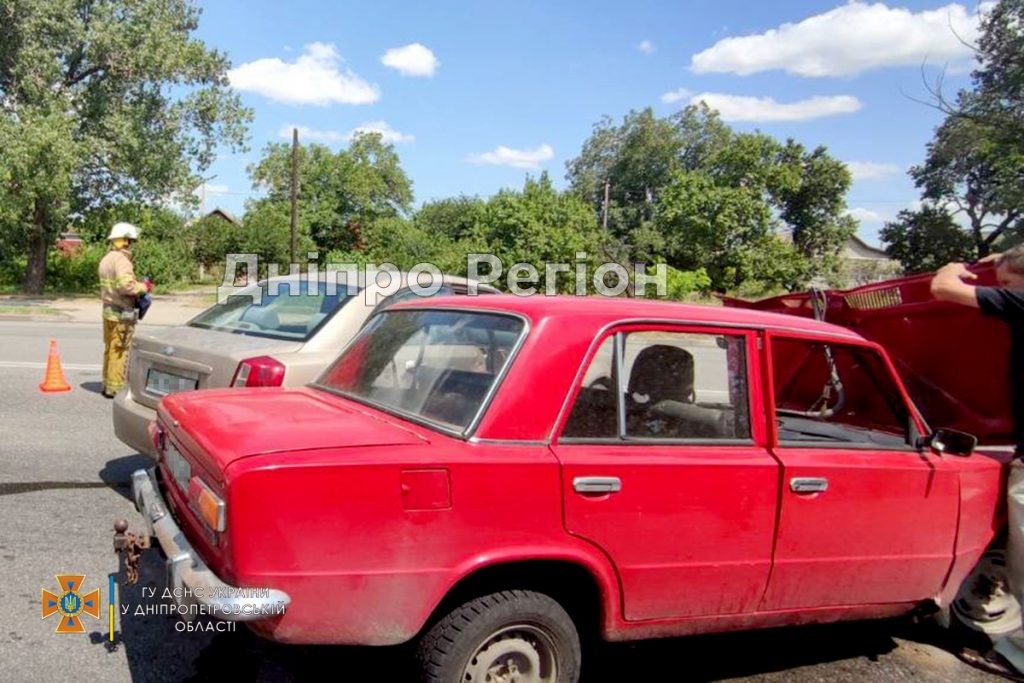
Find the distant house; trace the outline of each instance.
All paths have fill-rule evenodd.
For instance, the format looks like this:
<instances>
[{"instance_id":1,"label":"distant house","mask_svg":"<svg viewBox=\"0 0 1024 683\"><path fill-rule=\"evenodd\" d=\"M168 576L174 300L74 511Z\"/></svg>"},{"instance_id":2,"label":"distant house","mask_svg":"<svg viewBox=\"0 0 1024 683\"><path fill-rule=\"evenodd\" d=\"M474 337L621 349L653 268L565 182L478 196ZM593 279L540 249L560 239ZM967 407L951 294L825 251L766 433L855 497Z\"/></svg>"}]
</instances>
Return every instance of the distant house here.
<instances>
[{"instance_id":1,"label":"distant house","mask_svg":"<svg viewBox=\"0 0 1024 683\"><path fill-rule=\"evenodd\" d=\"M842 288L858 286L891 278L900 274L902 270L901 264L888 256L884 250L869 244L855 234L848 239L839 252L841 263L839 276L840 282L835 284ZM778 233L780 239L788 243L792 242L792 233L788 230L783 230Z\"/></svg>"},{"instance_id":2,"label":"distant house","mask_svg":"<svg viewBox=\"0 0 1024 683\"><path fill-rule=\"evenodd\" d=\"M185 222L185 226L189 227L201 221L211 218L219 218L238 227L242 227L242 222L230 212L224 209L218 207L201 216L194 217Z\"/></svg>"},{"instance_id":3,"label":"distant house","mask_svg":"<svg viewBox=\"0 0 1024 683\"><path fill-rule=\"evenodd\" d=\"M842 260L842 274L845 286L855 286L887 279L898 275L901 271L900 263L890 258L884 250L870 245L855 234L849 238L840 251L840 256Z\"/></svg>"}]
</instances>

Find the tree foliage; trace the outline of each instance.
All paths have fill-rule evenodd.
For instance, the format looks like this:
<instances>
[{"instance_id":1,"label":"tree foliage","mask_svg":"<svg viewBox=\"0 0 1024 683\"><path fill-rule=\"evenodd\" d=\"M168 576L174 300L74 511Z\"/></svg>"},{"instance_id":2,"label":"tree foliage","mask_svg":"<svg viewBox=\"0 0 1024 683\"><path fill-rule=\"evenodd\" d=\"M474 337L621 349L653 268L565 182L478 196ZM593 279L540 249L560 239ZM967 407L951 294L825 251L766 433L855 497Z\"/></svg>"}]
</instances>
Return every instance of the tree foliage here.
<instances>
[{"instance_id":1,"label":"tree foliage","mask_svg":"<svg viewBox=\"0 0 1024 683\"><path fill-rule=\"evenodd\" d=\"M974 260L976 246L970 235L959 226L948 210L925 205L919 211L905 210L900 212L895 220L887 223L880 232L880 237L886 245L886 252L893 259L900 262L907 273L918 273L931 272L949 262Z\"/></svg>"},{"instance_id":2,"label":"tree foliage","mask_svg":"<svg viewBox=\"0 0 1024 683\"><path fill-rule=\"evenodd\" d=\"M647 110L630 112L619 126L607 118L597 124L578 157L567 163L570 186L606 224L620 254L635 261L664 259L672 266L689 270L706 264L715 289L729 288L755 272L768 285L798 286L810 276L834 273L840 248L857 227L846 214L845 197L851 181L848 169L821 147L810 150L791 139L783 143L763 133L737 133L723 123L715 112L702 105L690 106L664 119Z\"/></svg>"},{"instance_id":3,"label":"tree foliage","mask_svg":"<svg viewBox=\"0 0 1024 683\"><path fill-rule=\"evenodd\" d=\"M317 144L303 145L298 149L299 211L303 230L321 250L360 250L362 242L362 232L365 226L377 220L402 216L408 213L413 199L411 182L401 167L400 160L392 145L383 142L379 133L363 133L356 136L348 148L335 152L325 146ZM248 169L255 189L266 191L266 200L278 206L289 206L292 146L287 143L268 144L259 162Z\"/></svg>"},{"instance_id":4,"label":"tree foliage","mask_svg":"<svg viewBox=\"0 0 1024 683\"><path fill-rule=\"evenodd\" d=\"M0 177L0 231L17 235L12 241L27 250L26 289L35 293L43 289L47 250L57 232L65 226L68 216L111 202L130 200L150 202L173 195L190 196L200 174L213 161L217 145L242 148L250 115L227 85L228 58L194 37L200 11L188 0L0 0L0 168L5 169Z\"/></svg>"},{"instance_id":5,"label":"tree foliage","mask_svg":"<svg viewBox=\"0 0 1024 683\"><path fill-rule=\"evenodd\" d=\"M961 90L952 105L945 100L940 89L936 91L939 106L948 114L928 145L925 162L910 169L910 173L929 208L912 215L903 212L888 233L896 242L886 242L891 254L905 249L908 234L942 232L943 240L922 240L915 245L924 253L906 256L908 269L919 269L924 264L940 265L950 255L969 260L987 255L994 246L1024 229L1024 0L1001 0L984 12L975 55L977 63L971 77L971 87ZM945 223L944 212L956 217L957 222ZM953 233L966 230L962 238Z\"/></svg>"}]
</instances>

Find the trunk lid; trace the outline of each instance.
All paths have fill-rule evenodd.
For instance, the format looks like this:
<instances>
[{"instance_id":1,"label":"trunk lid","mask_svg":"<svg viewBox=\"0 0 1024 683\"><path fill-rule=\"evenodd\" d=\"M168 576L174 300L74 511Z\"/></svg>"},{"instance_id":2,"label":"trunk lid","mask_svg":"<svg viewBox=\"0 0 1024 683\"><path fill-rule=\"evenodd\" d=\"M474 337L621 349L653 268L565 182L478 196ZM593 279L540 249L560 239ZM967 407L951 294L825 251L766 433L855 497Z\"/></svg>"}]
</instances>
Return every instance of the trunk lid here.
<instances>
[{"instance_id":1,"label":"trunk lid","mask_svg":"<svg viewBox=\"0 0 1024 683\"><path fill-rule=\"evenodd\" d=\"M135 333L129 362L128 381L134 398L141 404L154 409L164 395L183 389L191 389L194 383L198 389L228 387L240 361L252 357L293 353L303 346L301 342L265 338L186 326L178 326Z\"/></svg>"},{"instance_id":2,"label":"trunk lid","mask_svg":"<svg viewBox=\"0 0 1024 683\"><path fill-rule=\"evenodd\" d=\"M244 457L271 453L345 447L394 446L424 443L424 438L394 421L352 402L316 389L261 388L257 389L230 389L175 394L167 397L160 404L160 420L196 459L205 459L204 466L217 478L234 461Z\"/></svg>"},{"instance_id":3,"label":"trunk lid","mask_svg":"<svg viewBox=\"0 0 1024 683\"><path fill-rule=\"evenodd\" d=\"M824 320L853 329L886 349L913 399L932 428L949 427L975 434L983 445L1000 445L1013 443L1013 425L1009 361L1010 347L1009 329L1002 321L982 314L978 309L935 301L930 293L931 274L901 278L845 290L827 290ZM724 299L725 305L814 318L811 293L797 293L752 302L729 298ZM984 265L971 268L978 276L977 284L995 286L994 267Z\"/></svg>"}]
</instances>

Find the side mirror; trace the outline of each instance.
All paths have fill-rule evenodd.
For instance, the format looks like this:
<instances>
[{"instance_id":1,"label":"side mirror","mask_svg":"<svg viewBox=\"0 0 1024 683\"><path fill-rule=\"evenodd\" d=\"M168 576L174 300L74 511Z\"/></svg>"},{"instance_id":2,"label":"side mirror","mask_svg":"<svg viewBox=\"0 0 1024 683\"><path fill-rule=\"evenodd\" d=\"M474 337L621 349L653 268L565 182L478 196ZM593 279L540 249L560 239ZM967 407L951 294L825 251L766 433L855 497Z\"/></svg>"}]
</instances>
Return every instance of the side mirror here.
<instances>
[{"instance_id":1,"label":"side mirror","mask_svg":"<svg viewBox=\"0 0 1024 683\"><path fill-rule=\"evenodd\" d=\"M933 452L940 455L945 454L965 457L971 455L977 444L977 438L971 434L951 429L941 428L936 430L927 438L926 442Z\"/></svg>"}]
</instances>

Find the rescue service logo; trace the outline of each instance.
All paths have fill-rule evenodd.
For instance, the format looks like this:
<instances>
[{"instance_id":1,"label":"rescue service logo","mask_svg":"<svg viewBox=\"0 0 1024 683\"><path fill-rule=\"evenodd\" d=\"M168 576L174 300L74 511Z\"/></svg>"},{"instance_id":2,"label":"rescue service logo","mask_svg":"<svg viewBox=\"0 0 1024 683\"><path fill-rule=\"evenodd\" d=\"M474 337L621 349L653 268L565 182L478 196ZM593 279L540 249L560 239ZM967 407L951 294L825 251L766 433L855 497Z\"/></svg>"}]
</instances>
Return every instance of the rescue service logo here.
<instances>
[{"instance_id":1,"label":"rescue service logo","mask_svg":"<svg viewBox=\"0 0 1024 683\"><path fill-rule=\"evenodd\" d=\"M96 589L84 595L80 594L85 575L70 575L62 574L55 577L62 593L56 594L43 588L41 606L43 619L59 613L60 617L55 633L84 633L86 629L80 617L83 613L99 620L100 612L100 589Z\"/></svg>"}]
</instances>

